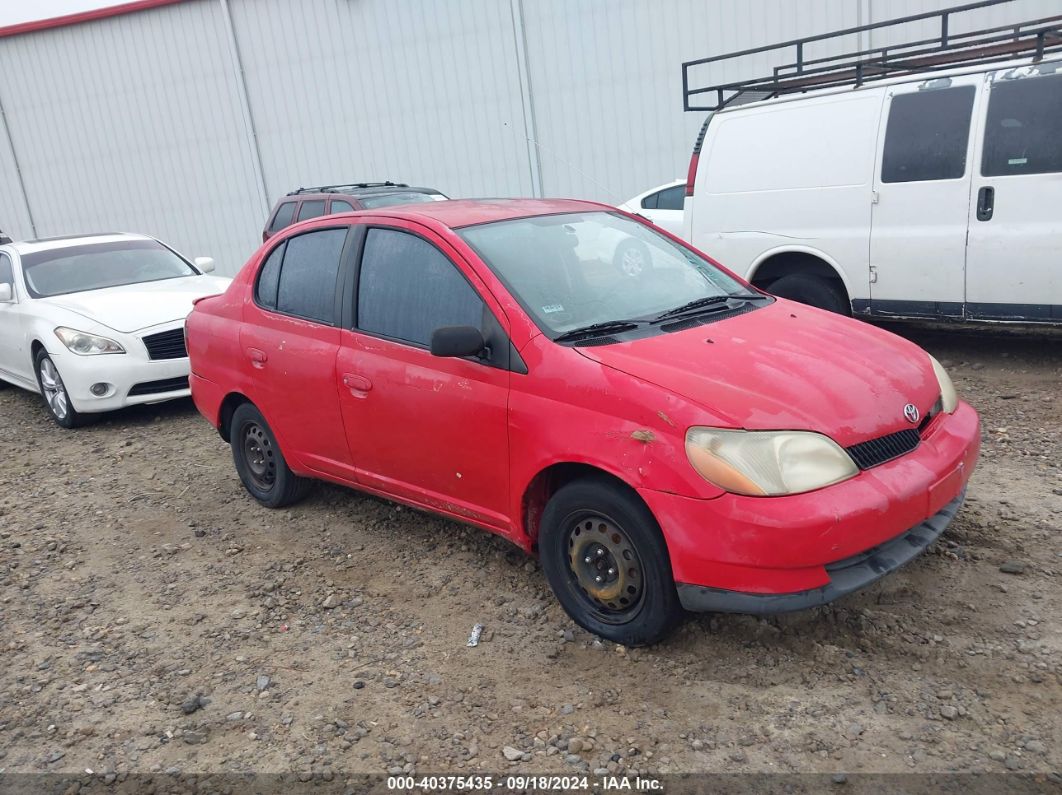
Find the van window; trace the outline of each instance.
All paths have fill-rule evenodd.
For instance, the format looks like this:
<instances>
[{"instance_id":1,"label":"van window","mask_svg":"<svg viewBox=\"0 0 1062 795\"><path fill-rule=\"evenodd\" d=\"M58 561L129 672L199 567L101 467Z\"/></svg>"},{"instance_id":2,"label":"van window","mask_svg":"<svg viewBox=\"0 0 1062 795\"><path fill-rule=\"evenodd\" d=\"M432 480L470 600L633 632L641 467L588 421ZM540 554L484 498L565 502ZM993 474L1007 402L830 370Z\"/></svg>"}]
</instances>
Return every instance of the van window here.
<instances>
[{"instance_id":1,"label":"van window","mask_svg":"<svg viewBox=\"0 0 1062 795\"><path fill-rule=\"evenodd\" d=\"M984 176L1062 172L1062 73L1043 76L999 81L992 83L986 125L981 172Z\"/></svg>"},{"instance_id":2,"label":"van window","mask_svg":"<svg viewBox=\"0 0 1062 795\"><path fill-rule=\"evenodd\" d=\"M940 180L961 178L965 173L969 134L975 90L974 86L962 86L953 88L926 90L896 95L892 98L887 125L883 152L881 182L888 183Z\"/></svg>"},{"instance_id":3,"label":"van window","mask_svg":"<svg viewBox=\"0 0 1062 795\"><path fill-rule=\"evenodd\" d=\"M296 204L293 200L281 204L277 210L272 222L269 227L270 234L274 233L284 228L292 223L293 216Z\"/></svg>"},{"instance_id":4,"label":"van window","mask_svg":"<svg viewBox=\"0 0 1062 795\"><path fill-rule=\"evenodd\" d=\"M469 325L482 328L484 305L481 298L449 259L431 244L415 235L388 229L369 229L361 263L357 302L357 327L364 331L424 346L429 346L432 332L442 326Z\"/></svg>"}]
</instances>

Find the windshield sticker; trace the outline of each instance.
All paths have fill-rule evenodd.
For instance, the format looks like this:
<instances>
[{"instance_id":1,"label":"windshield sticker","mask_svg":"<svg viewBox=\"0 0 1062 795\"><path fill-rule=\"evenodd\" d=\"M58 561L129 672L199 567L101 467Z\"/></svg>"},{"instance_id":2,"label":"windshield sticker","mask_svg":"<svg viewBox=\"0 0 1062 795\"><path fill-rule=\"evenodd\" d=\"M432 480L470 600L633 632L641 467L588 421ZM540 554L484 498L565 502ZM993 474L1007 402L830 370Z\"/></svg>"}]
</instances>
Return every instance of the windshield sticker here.
<instances>
[{"instance_id":1,"label":"windshield sticker","mask_svg":"<svg viewBox=\"0 0 1062 795\"><path fill-rule=\"evenodd\" d=\"M553 304L551 305L547 305L542 307L542 311L547 314L551 313L564 312L564 307L560 304Z\"/></svg>"}]
</instances>

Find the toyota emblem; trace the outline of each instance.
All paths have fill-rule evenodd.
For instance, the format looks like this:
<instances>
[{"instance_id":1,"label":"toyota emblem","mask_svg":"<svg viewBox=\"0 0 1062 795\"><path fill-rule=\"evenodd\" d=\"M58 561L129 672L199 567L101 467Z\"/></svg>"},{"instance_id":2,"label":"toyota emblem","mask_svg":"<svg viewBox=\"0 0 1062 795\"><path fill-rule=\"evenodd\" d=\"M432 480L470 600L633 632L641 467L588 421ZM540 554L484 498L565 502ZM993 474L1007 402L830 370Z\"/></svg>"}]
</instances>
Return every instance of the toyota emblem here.
<instances>
[{"instance_id":1,"label":"toyota emblem","mask_svg":"<svg viewBox=\"0 0 1062 795\"><path fill-rule=\"evenodd\" d=\"M903 413L906 419L912 424L917 423L920 417L920 413L918 409L915 405L909 403L904 406Z\"/></svg>"}]
</instances>

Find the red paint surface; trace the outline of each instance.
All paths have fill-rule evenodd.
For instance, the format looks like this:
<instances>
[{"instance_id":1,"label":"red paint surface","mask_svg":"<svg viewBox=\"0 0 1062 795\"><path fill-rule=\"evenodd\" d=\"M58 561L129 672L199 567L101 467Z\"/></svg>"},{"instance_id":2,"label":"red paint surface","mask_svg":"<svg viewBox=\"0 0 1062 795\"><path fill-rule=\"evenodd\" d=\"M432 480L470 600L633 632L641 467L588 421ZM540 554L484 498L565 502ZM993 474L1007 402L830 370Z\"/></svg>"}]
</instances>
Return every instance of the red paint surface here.
<instances>
[{"instance_id":1,"label":"red paint surface","mask_svg":"<svg viewBox=\"0 0 1062 795\"><path fill-rule=\"evenodd\" d=\"M38 31L79 24L86 22L122 15L183 2L183 0L138 0L134 1L42 20L36 20L0 28L0 38L8 37Z\"/></svg>"},{"instance_id":2,"label":"red paint surface","mask_svg":"<svg viewBox=\"0 0 1062 795\"><path fill-rule=\"evenodd\" d=\"M662 526L677 581L761 593L782 593L820 586L826 580L823 565L879 544L925 519L958 494L973 471L980 440L977 415L966 405L933 421L917 451L834 486L792 497L756 498L729 495L701 478L685 459L684 436L690 426L815 430L846 446L908 427L901 410L908 401L928 412L939 391L926 353L906 341L865 324L781 300L759 310L692 329L609 346L577 348L559 345L543 336L491 271L452 230L467 224L522 216L614 208L566 200L444 201L318 218L285 229L254 255L224 295L199 302L186 322L194 401L216 427L227 395L242 395L262 409L294 471L344 484L484 527L531 550L536 529L527 523L526 508L535 477L554 464L575 463L595 467L622 480L640 493ZM423 349L263 312L250 299L258 266L277 243L294 233L337 224L387 223L419 234L441 249L468 278L494 313L528 367L526 376L464 360L433 357Z\"/></svg>"}]
</instances>

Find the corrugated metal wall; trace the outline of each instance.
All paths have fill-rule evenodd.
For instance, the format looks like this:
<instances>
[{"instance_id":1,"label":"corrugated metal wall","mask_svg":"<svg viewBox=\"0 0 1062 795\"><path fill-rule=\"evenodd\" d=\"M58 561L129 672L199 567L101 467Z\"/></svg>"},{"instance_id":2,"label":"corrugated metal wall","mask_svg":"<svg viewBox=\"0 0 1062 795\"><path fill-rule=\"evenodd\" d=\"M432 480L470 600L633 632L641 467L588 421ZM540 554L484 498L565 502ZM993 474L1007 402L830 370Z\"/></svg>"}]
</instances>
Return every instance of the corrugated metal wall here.
<instances>
[{"instance_id":1,"label":"corrugated metal wall","mask_svg":"<svg viewBox=\"0 0 1062 795\"><path fill-rule=\"evenodd\" d=\"M11 139L0 124L0 226L17 238L120 229L157 234L190 255L213 254L221 272L234 273L256 246L269 202L294 187L335 181L390 178L436 187L454 196L546 195L588 197L616 203L652 186L683 175L702 114L682 112L680 63L691 59L952 5L947 0L392 0L189 0L180 4L68 27L0 39L0 97ZM990 25L1058 13L1058 0L1019 0L980 12L975 24ZM710 72L711 78L738 78L770 63L749 61ZM34 221L32 227L18 186L13 147ZM885 44L885 34L872 34L869 43Z\"/></svg>"}]
</instances>

